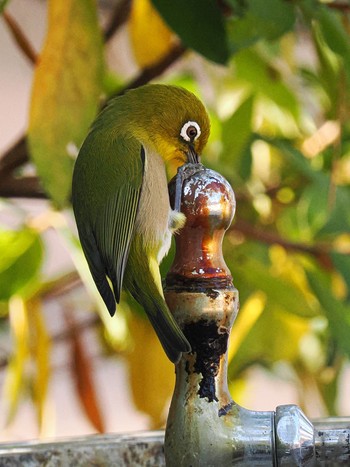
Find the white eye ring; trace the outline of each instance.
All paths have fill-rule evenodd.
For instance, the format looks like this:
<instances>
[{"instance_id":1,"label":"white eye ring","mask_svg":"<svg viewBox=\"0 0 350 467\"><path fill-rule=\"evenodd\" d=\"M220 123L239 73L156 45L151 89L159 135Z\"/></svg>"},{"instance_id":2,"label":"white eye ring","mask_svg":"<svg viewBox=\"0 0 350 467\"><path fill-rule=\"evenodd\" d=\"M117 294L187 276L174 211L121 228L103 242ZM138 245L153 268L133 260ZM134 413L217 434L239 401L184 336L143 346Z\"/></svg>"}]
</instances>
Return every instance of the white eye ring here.
<instances>
[{"instance_id":1,"label":"white eye ring","mask_svg":"<svg viewBox=\"0 0 350 467\"><path fill-rule=\"evenodd\" d=\"M200 136L201 132L200 126L199 126L197 122L193 121L187 121L183 126L181 130L180 135L185 141L190 142L194 141ZM191 137L187 132L190 127L194 127L196 129L197 133L194 137Z\"/></svg>"}]
</instances>

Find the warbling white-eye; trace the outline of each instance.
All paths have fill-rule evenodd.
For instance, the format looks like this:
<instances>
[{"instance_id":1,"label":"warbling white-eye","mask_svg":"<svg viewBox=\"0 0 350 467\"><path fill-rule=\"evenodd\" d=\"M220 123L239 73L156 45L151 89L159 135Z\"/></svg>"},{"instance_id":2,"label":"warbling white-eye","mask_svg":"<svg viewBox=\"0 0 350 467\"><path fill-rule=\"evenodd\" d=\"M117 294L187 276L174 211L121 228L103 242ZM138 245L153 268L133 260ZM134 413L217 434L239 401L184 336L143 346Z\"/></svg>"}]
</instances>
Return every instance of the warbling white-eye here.
<instances>
[{"instance_id":1,"label":"warbling white-eye","mask_svg":"<svg viewBox=\"0 0 350 467\"><path fill-rule=\"evenodd\" d=\"M165 303L159 269L159 263L170 248L171 234L185 224L184 215L171 209L168 194L166 168L167 161L175 161L178 166L188 162L196 163L208 139L210 128L208 116L202 103L191 93L179 87L155 84L140 87L112 100L96 119L80 150L74 169L72 199L80 239L92 276L109 312L113 316L120 297L122 285L143 306L170 360L177 363L182 353L190 351L190 345L178 326Z\"/></svg>"}]
</instances>

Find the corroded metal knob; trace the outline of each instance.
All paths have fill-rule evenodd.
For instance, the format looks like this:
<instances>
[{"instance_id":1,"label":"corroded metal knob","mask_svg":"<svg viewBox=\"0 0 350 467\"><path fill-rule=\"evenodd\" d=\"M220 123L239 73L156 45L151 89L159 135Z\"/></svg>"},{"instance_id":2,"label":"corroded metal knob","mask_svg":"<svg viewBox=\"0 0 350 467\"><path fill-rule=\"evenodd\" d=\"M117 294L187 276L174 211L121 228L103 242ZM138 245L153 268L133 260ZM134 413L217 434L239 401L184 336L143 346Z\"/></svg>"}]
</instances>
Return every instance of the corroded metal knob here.
<instances>
[{"instance_id":1,"label":"corroded metal knob","mask_svg":"<svg viewBox=\"0 0 350 467\"><path fill-rule=\"evenodd\" d=\"M178 177L171 182L169 187L170 197L174 205L179 189L181 198L180 208L186 217L186 223L179 235L175 235L176 247L176 253L174 261L166 279L167 288L189 288L193 290L198 290L202 287L226 288L232 286L232 278L230 272L225 263L222 253L222 243L225 232L231 224L235 211L236 204L233 190L227 181L218 173L206 168L200 164L189 164L182 167L179 172ZM177 183L180 177L181 184Z\"/></svg>"},{"instance_id":2,"label":"corroded metal knob","mask_svg":"<svg viewBox=\"0 0 350 467\"><path fill-rule=\"evenodd\" d=\"M276 412L250 411L233 402L227 387L227 348L231 328L238 311L238 291L234 288L231 275L222 256L222 242L224 234L231 222L235 211L235 199L232 189L223 177L199 164L188 164L180 169L177 177L170 185L170 195L174 206L186 215L186 224L176 237L176 256L166 280L165 298L171 311L191 345L192 351L183 355L176 367L176 384L168 417L164 447L167 467L266 466L324 466L349 465L350 455L350 428L338 429L316 429L297 406L291 405L277 407Z\"/></svg>"}]
</instances>

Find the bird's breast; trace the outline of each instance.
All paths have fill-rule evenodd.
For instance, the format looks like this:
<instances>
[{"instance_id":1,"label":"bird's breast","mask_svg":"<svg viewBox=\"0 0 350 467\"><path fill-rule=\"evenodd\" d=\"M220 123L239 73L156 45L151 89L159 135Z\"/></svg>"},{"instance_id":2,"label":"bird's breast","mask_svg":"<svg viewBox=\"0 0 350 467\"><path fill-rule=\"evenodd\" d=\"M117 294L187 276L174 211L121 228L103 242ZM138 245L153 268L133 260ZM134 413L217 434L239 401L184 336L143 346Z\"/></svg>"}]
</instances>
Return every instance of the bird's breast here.
<instances>
[{"instance_id":1,"label":"bird's breast","mask_svg":"<svg viewBox=\"0 0 350 467\"><path fill-rule=\"evenodd\" d=\"M171 232L169 228L169 222L171 213L171 209L169 199L165 165L161 156L155 152L145 149L145 168L137 216L135 222L135 232L141 236L143 242L147 243L147 248L151 248L154 250L159 263L169 249L171 242Z\"/></svg>"}]
</instances>

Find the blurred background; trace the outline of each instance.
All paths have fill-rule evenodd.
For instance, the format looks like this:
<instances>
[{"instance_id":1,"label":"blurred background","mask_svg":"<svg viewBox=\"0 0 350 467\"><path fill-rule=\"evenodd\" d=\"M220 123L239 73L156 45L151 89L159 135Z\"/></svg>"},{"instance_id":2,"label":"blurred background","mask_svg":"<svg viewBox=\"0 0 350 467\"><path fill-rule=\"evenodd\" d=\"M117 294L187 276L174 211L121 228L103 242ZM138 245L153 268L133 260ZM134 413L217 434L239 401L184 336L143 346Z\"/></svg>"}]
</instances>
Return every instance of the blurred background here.
<instances>
[{"instance_id":1,"label":"blurred background","mask_svg":"<svg viewBox=\"0 0 350 467\"><path fill-rule=\"evenodd\" d=\"M206 165L222 174L231 182L237 198L237 214L224 242L224 255L241 298L241 310L233 329L229 349L229 386L234 400L252 410L273 410L280 404L297 403L310 418L349 414L350 296L350 117L349 113L350 47L350 4L346 1L294 0L222 0L214 1L108 0L0 0L0 441L106 432L126 432L164 427L174 382L174 367L166 358L144 314L126 294L115 317L110 318L97 293L82 255L70 206L71 175L75 157L93 119L106 101L130 88L154 81L183 86L198 95L207 107L212 122L211 137L202 159ZM171 263L172 251L161 267L164 276Z\"/></svg>"}]
</instances>

